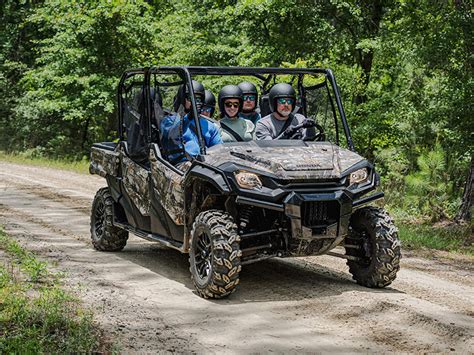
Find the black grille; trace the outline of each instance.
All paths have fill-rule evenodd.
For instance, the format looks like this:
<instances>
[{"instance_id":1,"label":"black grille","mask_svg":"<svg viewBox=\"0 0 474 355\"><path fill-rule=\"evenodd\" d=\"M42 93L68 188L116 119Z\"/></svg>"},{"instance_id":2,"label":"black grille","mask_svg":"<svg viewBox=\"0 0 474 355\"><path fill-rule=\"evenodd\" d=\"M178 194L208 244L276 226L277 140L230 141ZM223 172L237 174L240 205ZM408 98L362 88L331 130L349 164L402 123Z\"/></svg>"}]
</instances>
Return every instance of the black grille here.
<instances>
[{"instance_id":1,"label":"black grille","mask_svg":"<svg viewBox=\"0 0 474 355\"><path fill-rule=\"evenodd\" d=\"M301 208L302 218L302 222L303 226L308 227L322 227L327 226L334 223L338 221L340 213L340 204L336 201L315 201L311 202L303 202Z\"/></svg>"}]
</instances>

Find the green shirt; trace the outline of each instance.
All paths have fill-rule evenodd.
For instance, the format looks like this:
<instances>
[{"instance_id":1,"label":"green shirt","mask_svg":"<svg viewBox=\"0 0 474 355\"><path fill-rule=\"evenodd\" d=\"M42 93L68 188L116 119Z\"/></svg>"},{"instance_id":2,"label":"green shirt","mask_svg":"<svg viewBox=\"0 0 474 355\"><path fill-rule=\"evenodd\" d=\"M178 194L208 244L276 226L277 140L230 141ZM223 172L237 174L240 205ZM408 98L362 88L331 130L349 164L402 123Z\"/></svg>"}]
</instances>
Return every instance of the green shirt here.
<instances>
[{"instance_id":1,"label":"green shirt","mask_svg":"<svg viewBox=\"0 0 474 355\"><path fill-rule=\"evenodd\" d=\"M218 121L223 123L241 137L243 141L248 141L254 139L255 125L250 121L239 117L235 119L231 119L227 117L225 117ZM222 139L224 143L229 142L238 142L231 133L227 132L225 128L221 124L221 131Z\"/></svg>"}]
</instances>

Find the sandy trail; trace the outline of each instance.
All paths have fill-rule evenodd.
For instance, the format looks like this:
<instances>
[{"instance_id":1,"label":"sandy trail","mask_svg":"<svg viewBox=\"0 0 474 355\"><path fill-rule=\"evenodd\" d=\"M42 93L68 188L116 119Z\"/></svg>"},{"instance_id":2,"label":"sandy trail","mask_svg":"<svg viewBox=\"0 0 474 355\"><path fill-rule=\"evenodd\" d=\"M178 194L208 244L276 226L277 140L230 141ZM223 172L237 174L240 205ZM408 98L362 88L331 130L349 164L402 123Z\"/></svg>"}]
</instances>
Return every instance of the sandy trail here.
<instances>
[{"instance_id":1,"label":"sandy trail","mask_svg":"<svg viewBox=\"0 0 474 355\"><path fill-rule=\"evenodd\" d=\"M89 212L94 193L106 182L101 178L46 168L32 167L0 162L0 222L11 235L60 270L65 271L67 283L95 311L97 321L111 340L116 341L124 352L145 352L168 351L207 353L230 353L269 352L290 353L313 352L372 352L389 351L466 353L474 349L474 266L468 261L459 262L430 260L415 256L405 256L402 260L402 268L395 282L386 290L373 290L356 285L351 279L343 260L324 256L282 260L275 259L243 267L239 290L224 301L204 300L195 294L189 275L187 256L132 236L124 250L118 253L103 253L93 250L89 241Z\"/></svg>"}]
</instances>

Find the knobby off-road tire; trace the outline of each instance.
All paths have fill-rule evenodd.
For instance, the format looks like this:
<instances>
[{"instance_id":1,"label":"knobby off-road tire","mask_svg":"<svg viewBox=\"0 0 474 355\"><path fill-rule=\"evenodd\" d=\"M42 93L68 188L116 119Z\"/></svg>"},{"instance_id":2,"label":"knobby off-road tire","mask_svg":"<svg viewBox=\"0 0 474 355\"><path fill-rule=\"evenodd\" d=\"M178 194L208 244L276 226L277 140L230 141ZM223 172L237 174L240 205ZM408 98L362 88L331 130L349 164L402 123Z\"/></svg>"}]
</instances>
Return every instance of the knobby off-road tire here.
<instances>
[{"instance_id":1,"label":"knobby off-road tire","mask_svg":"<svg viewBox=\"0 0 474 355\"><path fill-rule=\"evenodd\" d=\"M114 201L110 194L109 189L106 187L98 190L95 196L92 207L91 216L91 237L94 248L101 251L120 251L125 247L128 237L128 232L122 229L113 226L114 214Z\"/></svg>"},{"instance_id":2,"label":"knobby off-road tire","mask_svg":"<svg viewBox=\"0 0 474 355\"><path fill-rule=\"evenodd\" d=\"M390 217L384 209L373 207L365 207L355 211L351 218L351 233L346 239L346 244L358 246L359 249L346 247L346 255L355 256L361 258L361 261L356 261L348 260L349 271L357 283L364 286L374 288L381 288L387 286L395 279L400 266L401 251L400 242L398 235L398 231Z\"/></svg>"},{"instance_id":3,"label":"knobby off-road tire","mask_svg":"<svg viewBox=\"0 0 474 355\"><path fill-rule=\"evenodd\" d=\"M204 298L223 298L235 291L236 287L239 283L239 274L241 270L240 259L242 254L240 250L240 237L237 232L237 226L231 216L223 211L215 210L210 210L199 213L192 226L189 257L191 277L195 287L199 295Z\"/></svg>"}]
</instances>

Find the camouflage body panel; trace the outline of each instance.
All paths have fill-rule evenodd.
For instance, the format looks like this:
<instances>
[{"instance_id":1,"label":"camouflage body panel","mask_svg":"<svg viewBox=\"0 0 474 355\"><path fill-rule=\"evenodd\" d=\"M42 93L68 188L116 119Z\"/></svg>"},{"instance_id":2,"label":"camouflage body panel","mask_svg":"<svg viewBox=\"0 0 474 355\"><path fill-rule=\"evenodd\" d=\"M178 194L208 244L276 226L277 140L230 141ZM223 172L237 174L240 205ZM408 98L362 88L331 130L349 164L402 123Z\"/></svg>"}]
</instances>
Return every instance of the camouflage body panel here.
<instances>
[{"instance_id":1,"label":"camouflage body panel","mask_svg":"<svg viewBox=\"0 0 474 355\"><path fill-rule=\"evenodd\" d=\"M91 154L91 159L89 169L90 174L97 174L102 177L106 177L108 175L117 176L119 164L119 153L116 151L107 150L96 147L92 147Z\"/></svg>"},{"instance_id":2,"label":"camouflage body panel","mask_svg":"<svg viewBox=\"0 0 474 355\"><path fill-rule=\"evenodd\" d=\"M149 216L150 208L150 201L148 177L148 171L124 155L123 154L122 163L122 167L123 185L128 195L143 216Z\"/></svg>"},{"instance_id":3,"label":"camouflage body panel","mask_svg":"<svg viewBox=\"0 0 474 355\"><path fill-rule=\"evenodd\" d=\"M242 143L221 144L208 149L204 159L206 163L218 167L226 163L232 163L275 175L277 178L286 179L337 179L341 177L341 173L355 164L365 159L353 152L328 142L322 142L282 141L272 141L261 146L258 141L251 141Z\"/></svg>"},{"instance_id":4,"label":"camouflage body panel","mask_svg":"<svg viewBox=\"0 0 474 355\"><path fill-rule=\"evenodd\" d=\"M152 149L150 154L151 172L154 193L160 204L161 204L175 224L180 225L184 225L184 181L183 176L174 171L161 162L157 160L155 153Z\"/></svg>"}]
</instances>

